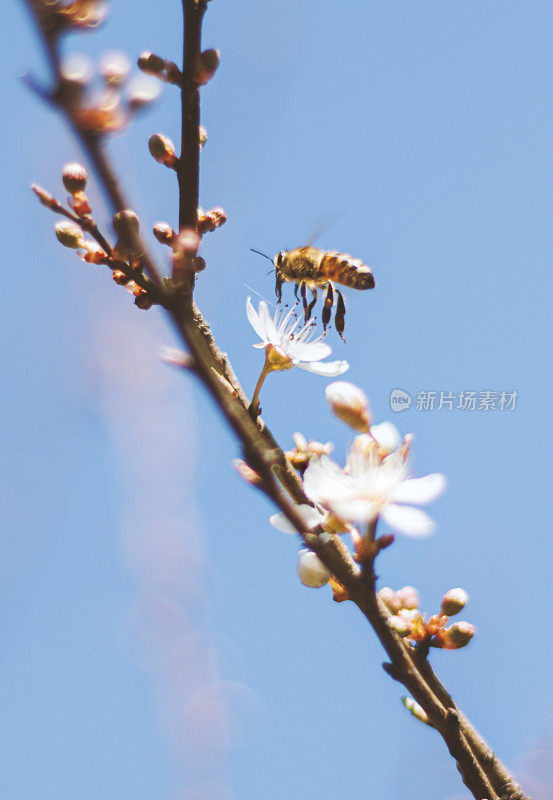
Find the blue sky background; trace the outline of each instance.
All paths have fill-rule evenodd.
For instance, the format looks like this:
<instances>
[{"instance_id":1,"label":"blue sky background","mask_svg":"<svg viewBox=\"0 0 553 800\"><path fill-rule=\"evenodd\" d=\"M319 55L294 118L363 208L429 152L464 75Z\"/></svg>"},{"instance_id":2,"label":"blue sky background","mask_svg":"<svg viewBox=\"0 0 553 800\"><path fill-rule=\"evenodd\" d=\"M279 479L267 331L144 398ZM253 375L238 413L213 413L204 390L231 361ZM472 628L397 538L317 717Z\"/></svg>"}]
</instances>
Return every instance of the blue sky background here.
<instances>
[{"instance_id":1,"label":"blue sky background","mask_svg":"<svg viewBox=\"0 0 553 800\"><path fill-rule=\"evenodd\" d=\"M332 604L328 590L306 590L295 578L296 542L268 527L269 504L243 484L229 466L237 448L200 387L157 361L158 347L173 340L158 312L141 313L102 269L85 266L55 242L52 218L27 189L34 180L62 196L60 167L81 155L58 119L29 95L17 77L28 69L44 75L40 50L21 3L4 8L3 212L3 453L0 594L2 629L0 697L4 794L17 800L113 797L226 800L272 796L334 798L342 794L397 800L460 800L467 797L440 739L408 716L399 701L402 689L383 674L381 647L353 606ZM466 651L433 654L433 664L463 708L538 800L553 792L544 757L552 743L551 634L551 417L553 110L553 8L546 2L355 0L341 4L212 0L206 17L204 43L222 50L222 67L203 93L203 120L210 137L202 157L202 206L223 205L230 221L202 245L208 268L198 279L197 300L249 392L262 366L244 311L248 284L271 299L274 283L251 246L271 253L303 244L324 218L334 220L319 245L351 253L372 265L379 286L371 294L348 292L347 345L330 334L335 356L351 361L348 377L368 391L377 421L392 417L401 431L415 433L415 473L442 471L450 478L448 492L432 510L439 530L424 542L399 537L378 563L383 585L416 584L430 612L449 587L464 586L472 598L465 615L479 631ZM146 138L156 130L178 139L178 96L168 88L155 108L110 143L110 152L147 233L156 220L176 221L176 188L173 176L149 158ZM350 433L325 408L324 379L297 370L270 376L263 390L264 417L285 447L294 431L333 443L341 461ZM117 47L135 57L145 48L178 60L180 49L179 3L116 1L103 31L67 40L67 50L98 54ZM389 394L396 386L408 391L518 391L516 411L389 411ZM95 190L91 192L99 220L109 220ZM161 264L167 253L153 242Z\"/></svg>"}]
</instances>

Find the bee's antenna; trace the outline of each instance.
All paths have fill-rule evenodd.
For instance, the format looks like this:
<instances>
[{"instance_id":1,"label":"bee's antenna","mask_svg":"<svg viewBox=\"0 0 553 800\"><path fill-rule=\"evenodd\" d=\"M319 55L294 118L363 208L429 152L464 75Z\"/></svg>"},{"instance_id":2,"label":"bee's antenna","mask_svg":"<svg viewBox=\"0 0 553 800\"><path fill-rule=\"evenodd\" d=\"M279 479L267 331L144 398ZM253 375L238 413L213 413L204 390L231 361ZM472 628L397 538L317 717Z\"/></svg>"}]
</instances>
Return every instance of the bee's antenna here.
<instances>
[{"instance_id":1,"label":"bee's antenna","mask_svg":"<svg viewBox=\"0 0 553 800\"><path fill-rule=\"evenodd\" d=\"M245 287L263 300L270 306L274 306L276 305L272 302L267 300L265 297L252 287L247 284L244 284Z\"/></svg>"},{"instance_id":2,"label":"bee's antenna","mask_svg":"<svg viewBox=\"0 0 553 800\"><path fill-rule=\"evenodd\" d=\"M272 264L274 260L264 253L253 248L250 248L251 251L263 256L264 257L268 259Z\"/></svg>"}]
</instances>

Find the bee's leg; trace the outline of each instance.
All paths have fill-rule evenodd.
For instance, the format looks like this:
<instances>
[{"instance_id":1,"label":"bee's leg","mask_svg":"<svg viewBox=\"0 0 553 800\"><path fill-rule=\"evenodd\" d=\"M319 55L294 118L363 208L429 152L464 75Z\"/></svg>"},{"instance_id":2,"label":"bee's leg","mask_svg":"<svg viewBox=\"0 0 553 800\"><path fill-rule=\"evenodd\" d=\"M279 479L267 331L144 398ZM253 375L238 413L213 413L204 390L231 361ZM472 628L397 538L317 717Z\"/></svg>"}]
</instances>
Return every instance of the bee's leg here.
<instances>
[{"instance_id":1,"label":"bee's leg","mask_svg":"<svg viewBox=\"0 0 553 800\"><path fill-rule=\"evenodd\" d=\"M277 303L280 304L282 300L282 290L283 280L277 275L275 287L275 292L277 299Z\"/></svg>"},{"instance_id":2,"label":"bee's leg","mask_svg":"<svg viewBox=\"0 0 553 800\"><path fill-rule=\"evenodd\" d=\"M322 313L322 317L323 329L325 331L330 322L331 316L331 311L333 304L334 300L334 296L333 287L330 281L327 286Z\"/></svg>"},{"instance_id":3,"label":"bee's leg","mask_svg":"<svg viewBox=\"0 0 553 800\"><path fill-rule=\"evenodd\" d=\"M311 316L312 311L317 301L317 291L314 289L312 289L312 299L308 306L307 312L308 318L308 320Z\"/></svg>"},{"instance_id":4,"label":"bee's leg","mask_svg":"<svg viewBox=\"0 0 553 800\"><path fill-rule=\"evenodd\" d=\"M341 292L338 290L336 290L337 298L337 302L335 316L335 323L336 329L341 339L345 342L345 340L342 334L343 334L345 323L345 319L346 307L344 299Z\"/></svg>"},{"instance_id":5,"label":"bee's leg","mask_svg":"<svg viewBox=\"0 0 553 800\"><path fill-rule=\"evenodd\" d=\"M306 323L309 318L309 313L307 301L306 296L306 283L302 281L300 288L303 305L304 313L304 319Z\"/></svg>"},{"instance_id":6,"label":"bee's leg","mask_svg":"<svg viewBox=\"0 0 553 800\"><path fill-rule=\"evenodd\" d=\"M300 301L299 300L298 292L299 286L299 285L300 284L296 283L294 285L294 292L296 300Z\"/></svg>"}]
</instances>

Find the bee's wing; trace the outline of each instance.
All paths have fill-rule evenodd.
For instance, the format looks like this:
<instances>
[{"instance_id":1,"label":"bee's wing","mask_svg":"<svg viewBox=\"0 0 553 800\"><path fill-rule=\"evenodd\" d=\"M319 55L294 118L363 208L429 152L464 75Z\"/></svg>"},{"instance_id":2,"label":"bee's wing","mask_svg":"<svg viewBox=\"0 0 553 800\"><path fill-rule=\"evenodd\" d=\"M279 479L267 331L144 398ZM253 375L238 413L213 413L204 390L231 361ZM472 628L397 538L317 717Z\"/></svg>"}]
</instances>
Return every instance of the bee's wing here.
<instances>
[{"instance_id":1,"label":"bee's wing","mask_svg":"<svg viewBox=\"0 0 553 800\"><path fill-rule=\"evenodd\" d=\"M339 218L344 212L342 209L341 211L332 213L319 219L316 225L316 227L305 246L308 247L312 246L319 238L329 230L331 226L335 224Z\"/></svg>"}]
</instances>

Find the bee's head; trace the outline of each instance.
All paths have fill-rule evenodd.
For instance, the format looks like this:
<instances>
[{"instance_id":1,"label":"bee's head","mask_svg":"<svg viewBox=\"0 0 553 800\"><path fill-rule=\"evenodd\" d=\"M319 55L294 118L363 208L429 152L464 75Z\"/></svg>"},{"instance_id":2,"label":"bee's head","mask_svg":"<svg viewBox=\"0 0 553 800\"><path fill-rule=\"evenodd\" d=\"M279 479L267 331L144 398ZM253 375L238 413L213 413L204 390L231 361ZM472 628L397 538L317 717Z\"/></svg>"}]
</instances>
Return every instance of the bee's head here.
<instances>
[{"instance_id":1,"label":"bee's head","mask_svg":"<svg viewBox=\"0 0 553 800\"><path fill-rule=\"evenodd\" d=\"M287 251L280 251L275 257L274 261L275 267L277 275L284 265L285 265L288 255Z\"/></svg>"}]
</instances>

